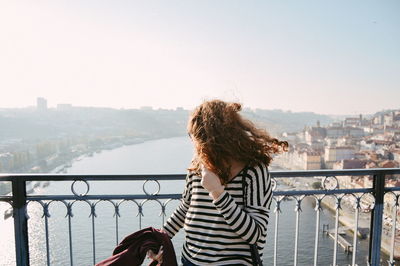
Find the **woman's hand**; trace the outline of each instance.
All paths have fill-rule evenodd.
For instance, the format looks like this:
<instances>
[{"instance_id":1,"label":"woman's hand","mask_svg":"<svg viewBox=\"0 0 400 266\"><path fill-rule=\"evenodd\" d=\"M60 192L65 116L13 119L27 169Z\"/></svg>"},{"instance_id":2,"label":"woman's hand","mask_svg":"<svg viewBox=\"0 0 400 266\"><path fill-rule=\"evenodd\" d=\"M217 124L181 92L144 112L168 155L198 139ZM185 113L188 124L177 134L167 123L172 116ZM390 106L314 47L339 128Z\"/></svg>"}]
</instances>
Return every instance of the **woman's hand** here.
<instances>
[{"instance_id":1,"label":"woman's hand","mask_svg":"<svg viewBox=\"0 0 400 266\"><path fill-rule=\"evenodd\" d=\"M161 246L158 253L156 254L151 250L152 249L148 250L147 254L148 258L153 259L151 260L156 260L158 262L157 266L161 266L163 262L163 246Z\"/></svg>"},{"instance_id":2,"label":"woman's hand","mask_svg":"<svg viewBox=\"0 0 400 266\"><path fill-rule=\"evenodd\" d=\"M217 199L224 191L224 187L221 183L221 182L219 178L215 173L208 169L204 166L202 166L201 174L202 176L201 185L208 191L210 195L213 199Z\"/></svg>"}]
</instances>

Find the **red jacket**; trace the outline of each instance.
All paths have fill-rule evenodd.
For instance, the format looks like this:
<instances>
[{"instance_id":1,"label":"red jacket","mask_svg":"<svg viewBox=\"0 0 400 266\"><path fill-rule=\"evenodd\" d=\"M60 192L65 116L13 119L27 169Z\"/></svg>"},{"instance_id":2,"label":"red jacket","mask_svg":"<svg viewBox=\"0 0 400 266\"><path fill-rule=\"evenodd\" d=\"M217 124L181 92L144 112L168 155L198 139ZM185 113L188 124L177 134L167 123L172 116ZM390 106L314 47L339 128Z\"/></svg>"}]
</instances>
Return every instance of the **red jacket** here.
<instances>
[{"instance_id":1,"label":"red jacket","mask_svg":"<svg viewBox=\"0 0 400 266\"><path fill-rule=\"evenodd\" d=\"M147 252L150 248L155 254L157 254L161 245L163 246L163 261L162 266L177 266L176 257L172 242L167 234L159 231L159 230L152 227L148 227L132 234L124 238L120 244L114 249L112 256L96 264L96 266L134 266L142 264L147 254ZM157 261L153 261L149 264L153 266L157 265Z\"/></svg>"}]
</instances>

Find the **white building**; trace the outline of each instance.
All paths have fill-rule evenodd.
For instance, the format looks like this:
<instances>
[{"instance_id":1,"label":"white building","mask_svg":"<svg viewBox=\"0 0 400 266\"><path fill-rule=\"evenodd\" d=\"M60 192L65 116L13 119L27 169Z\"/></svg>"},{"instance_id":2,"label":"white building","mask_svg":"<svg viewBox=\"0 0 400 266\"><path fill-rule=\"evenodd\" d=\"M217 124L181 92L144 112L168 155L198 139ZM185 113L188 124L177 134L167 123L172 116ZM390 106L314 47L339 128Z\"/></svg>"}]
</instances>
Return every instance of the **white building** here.
<instances>
[{"instance_id":1,"label":"white building","mask_svg":"<svg viewBox=\"0 0 400 266\"><path fill-rule=\"evenodd\" d=\"M335 147L326 147L324 156L325 166L326 168L330 169L332 168L334 163L338 161L349 159L351 159L355 157L355 148L351 146L339 146Z\"/></svg>"},{"instance_id":2,"label":"white building","mask_svg":"<svg viewBox=\"0 0 400 266\"><path fill-rule=\"evenodd\" d=\"M321 155L317 152L307 151L303 151L305 152L300 153L301 157L301 162L302 168L300 169L307 170L317 170L321 169L321 163L322 159Z\"/></svg>"}]
</instances>

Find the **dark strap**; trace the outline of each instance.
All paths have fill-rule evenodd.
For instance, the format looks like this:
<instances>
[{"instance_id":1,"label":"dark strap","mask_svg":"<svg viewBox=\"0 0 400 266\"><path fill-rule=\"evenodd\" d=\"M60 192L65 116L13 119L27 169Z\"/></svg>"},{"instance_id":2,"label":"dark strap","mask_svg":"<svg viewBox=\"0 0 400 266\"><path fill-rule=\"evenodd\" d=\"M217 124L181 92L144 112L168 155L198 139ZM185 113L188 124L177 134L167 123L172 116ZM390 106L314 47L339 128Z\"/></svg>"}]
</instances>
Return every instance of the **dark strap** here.
<instances>
[{"instance_id":1,"label":"dark strap","mask_svg":"<svg viewBox=\"0 0 400 266\"><path fill-rule=\"evenodd\" d=\"M262 261L256 244L248 244L250 245L250 249L252 260L253 265L256 266L263 266ZM247 205L247 201L246 184L245 179L247 175L247 166L244 173L244 174L242 177L242 185L243 203L244 209L245 209Z\"/></svg>"}]
</instances>

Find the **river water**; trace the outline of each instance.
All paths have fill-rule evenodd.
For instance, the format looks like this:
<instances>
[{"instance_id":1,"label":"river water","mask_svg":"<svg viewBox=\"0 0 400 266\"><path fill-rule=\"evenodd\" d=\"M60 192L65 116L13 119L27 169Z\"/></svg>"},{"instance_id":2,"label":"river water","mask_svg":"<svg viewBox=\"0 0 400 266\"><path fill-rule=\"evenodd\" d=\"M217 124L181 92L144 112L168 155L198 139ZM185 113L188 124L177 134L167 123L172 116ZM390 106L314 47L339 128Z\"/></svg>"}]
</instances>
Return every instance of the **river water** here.
<instances>
[{"instance_id":1,"label":"river water","mask_svg":"<svg viewBox=\"0 0 400 266\"><path fill-rule=\"evenodd\" d=\"M187 137L178 137L151 141L97 153L90 157L86 157L72 163L67 173L82 174L172 174L185 173L193 153L191 142ZM74 265L93 265L92 222L90 215L90 208L86 202L77 202L73 204L72 231L73 255ZM53 202L49 208L49 237L50 259L52 265L70 265L67 209L63 203ZM121 204L119 221L118 242L127 235L138 230L141 222L142 228L150 226L158 228L163 224L163 218L160 214L161 210L159 203L150 200L143 205L143 216L138 215L138 206L133 202L125 202ZM101 202L96 205L95 231L96 235L95 243L96 249L95 260L97 262L110 256L117 242L115 225L116 221L114 208L110 202ZM281 206L282 210L279 222L279 231L277 259L279 265L293 265L295 232L295 201L284 201ZM314 256L315 226L316 218L312 200L304 200L300 217L298 259L298 265L312 265ZM28 207L29 225L30 260L32 265L46 265L46 248L43 211L42 207L37 203L30 203ZM9 206L4 203L0 203L0 226L1 230L0 247L0 265L15 265L15 259L13 225L12 219L3 220L2 214ZM142 181L101 181L95 182L91 181L89 194L143 194ZM318 257L319 265L332 265L334 241L321 233L319 237L319 253ZM71 182L52 182L46 188L38 187L32 194L66 194L71 195ZM271 214L268 237L264 257L265 265L272 265L273 261L275 215ZM161 182L161 193L182 193L184 182L180 181ZM367 240L361 240L358 246L357 261L358 265L366 265L367 248L368 244ZM334 228L334 215L325 209L321 214L321 232L323 224L329 224L330 228ZM351 255L345 254L344 250L338 246L337 265L347 265L351 263ZM179 259L184 235L182 231L172 239ZM167 206L166 210L167 218L180 202L172 200ZM150 182L146 188L150 192L155 191L155 185ZM85 187L79 184L75 187L78 193L85 191ZM276 168L271 164L271 171Z\"/></svg>"}]
</instances>

